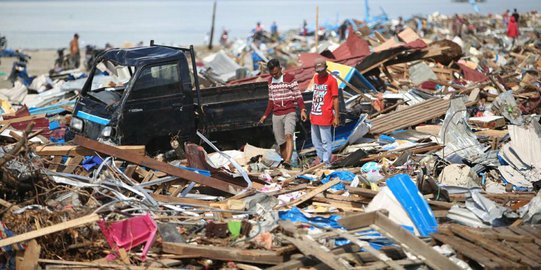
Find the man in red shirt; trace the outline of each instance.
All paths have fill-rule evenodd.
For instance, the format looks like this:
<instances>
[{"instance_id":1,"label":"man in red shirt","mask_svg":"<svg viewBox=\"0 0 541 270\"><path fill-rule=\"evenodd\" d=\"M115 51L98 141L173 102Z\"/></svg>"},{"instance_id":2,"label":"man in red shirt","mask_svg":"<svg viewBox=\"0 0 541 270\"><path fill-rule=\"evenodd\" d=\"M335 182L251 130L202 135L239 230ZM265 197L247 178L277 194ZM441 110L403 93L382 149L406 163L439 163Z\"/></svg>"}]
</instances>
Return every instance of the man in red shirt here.
<instances>
[{"instance_id":1,"label":"man in red shirt","mask_svg":"<svg viewBox=\"0 0 541 270\"><path fill-rule=\"evenodd\" d=\"M310 116L311 126L311 134L312 142L316 150L319 160L327 166L330 166L332 151L332 126L337 127L340 123L339 112L338 85L336 79L327 72L327 67L325 59L317 59L315 63L315 69L317 73L314 77L314 83L313 98Z\"/></svg>"},{"instance_id":2,"label":"man in red shirt","mask_svg":"<svg viewBox=\"0 0 541 270\"><path fill-rule=\"evenodd\" d=\"M263 123L272 111L273 134L278 145L279 145L284 167L290 168L290 164L293 150L293 134L295 130L296 122L296 107L301 108L301 120L306 122L307 116L303 99L297 82L291 74L283 74L279 61L276 59L272 59L267 63L267 67L271 75L269 79L269 101L264 115L260 118L259 123Z\"/></svg>"}]
</instances>

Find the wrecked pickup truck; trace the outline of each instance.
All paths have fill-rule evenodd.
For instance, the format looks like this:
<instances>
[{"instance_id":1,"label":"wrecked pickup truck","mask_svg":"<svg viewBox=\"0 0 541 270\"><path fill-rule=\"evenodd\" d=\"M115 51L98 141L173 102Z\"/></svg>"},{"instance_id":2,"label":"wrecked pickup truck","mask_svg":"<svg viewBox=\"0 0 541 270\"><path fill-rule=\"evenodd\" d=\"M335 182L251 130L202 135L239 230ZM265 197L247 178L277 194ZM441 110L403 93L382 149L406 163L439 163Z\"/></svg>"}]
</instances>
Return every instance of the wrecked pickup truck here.
<instances>
[{"instance_id":1,"label":"wrecked pickup truck","mask_svg":"<svg viewBox=\"0 0 541 270\"><path fill-rule=\"evenodd\" d=\"M196 131L200 130L222 146L238 147L238 142L262 144L262 140L273 141L269 120L264 127L255 127L257 121L266 108L268 97L268 87L266 81L244 85L199 89L198 77L194 75L192 84L192 76L187 58L191 58L192 70L196 70L194 47L183 48L155 45L152 41L150 46L127 49L111 49L98 56L75 106L68 137L76 134L102 141L107 141L120 145L128 145L133 144L146 145L149 152L170 149L171 138L175 137L182 142L196 140ZM308 106L313 93L307 92L302 94Z\"/></svg>"}]
</instances>

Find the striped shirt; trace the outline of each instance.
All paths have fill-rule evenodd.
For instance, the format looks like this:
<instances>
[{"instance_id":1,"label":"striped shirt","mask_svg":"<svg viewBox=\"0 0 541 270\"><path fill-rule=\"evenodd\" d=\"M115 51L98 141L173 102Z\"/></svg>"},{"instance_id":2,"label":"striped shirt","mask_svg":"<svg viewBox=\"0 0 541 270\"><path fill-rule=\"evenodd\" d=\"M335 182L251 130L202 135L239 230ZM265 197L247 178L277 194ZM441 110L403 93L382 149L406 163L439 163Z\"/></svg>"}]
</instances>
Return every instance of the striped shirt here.
<instances>
[{"instance_id":1,"label":"striped shirt","mask_svg":"<svg viewBox=\"0 0 541 270\"><path fill-rule=\"evenodd\" d=\"M283 115L287 114L291 112L295 112L297 105L301 110L305 108L303 99L297 82L292 75L287 74L283 74L282 81L280 82L273 82L272 76L269 80L269 100L268 105L264 114L265 118L269 116L271 112L275 115Z\"/></svg>"}]
</instances>

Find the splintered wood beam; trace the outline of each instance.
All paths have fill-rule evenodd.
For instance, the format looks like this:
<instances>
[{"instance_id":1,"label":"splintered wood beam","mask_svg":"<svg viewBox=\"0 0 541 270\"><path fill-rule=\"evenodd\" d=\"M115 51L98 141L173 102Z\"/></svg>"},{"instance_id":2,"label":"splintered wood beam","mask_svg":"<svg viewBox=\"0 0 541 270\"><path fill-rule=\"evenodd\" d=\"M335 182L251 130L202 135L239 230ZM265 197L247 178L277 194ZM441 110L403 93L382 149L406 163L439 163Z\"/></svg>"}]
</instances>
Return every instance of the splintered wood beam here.
<instances>
[{"instance_id":1,"label":"splintered wood beam","mask_svg":"<svg viewBox=\"0 0 541 270\"><path fill-rule=\"evenodd\" d=\"M69 157L67 161L66 162L66 167L63 171L63 173L73 173L79 164L83 161L84 157L82 156L76 156L72 157Z\"/></svg>"},{"instance_id":2,"label":"splintered wood beam","mask_svg":"<svg viewBox=\"0 0 541 270\"><path fill-rule=\"evenodd\" d=\"M69 221L43 228L33 231L14 236L0 240L0 247L2 247L33 239L39 237L60 231L98 221L100 217L94 213L89 215L74 219Z\"/></svg>"},{"instance_id":3,"label":"splintered wood beam","mask_svg":"<svg viewBox=\"0 0 541 270\"><path fill-rule=\"evenodd\" d=\"M294 201L287 204L288 207L295 206L296 206L308 200L330 188L335 185L342 182L338 179L334 179L334 180L328 182L312 190L306 194Z\"/></svg>"},{"instance_id":4,"label":"splintered wood beam","mask_svg":"<svg viewBox=\"0 0 541 270\"><path fill-rule=\"evenodd\" d=\"M304 254L307 256L313 256L332 269L349 269L351 268L345 260L340 258L324 247L320 245L315 241L308 236L300 235L299 238L293 238L284 236L284 238L291 242L294 245Z\"/></svg>"},{"instance_id":5,"label":"splintered wood beam","mask_svg":"<svg viewBox=\"0 0 541 270\"><path fill-rule=\"evenodd\" d=\"M386 216L379 212L375 212L375 226L380 229L378 231L405 247L411 252L423 258L423 260L427 265L436 270L460 270L461 268L446 257L435 250L422 240L418 238L402 227L391 220Z\"/></svg>"},{"instance_id":6,"label":"splintered wood beam","mask_svg":"<svg viewBox=\"0 0 541 270\"><path fill-rule=\"evenodd\" d=\"M357 245L357 246L366 250L375 257L386 264L389 267L396 270L401 270L406 269L400 265L387 256L382 252L372 247L368 242L364 241L361 240L345 231L341 232L340 231L340 236L344 238Z\"/></svg>"},{"instance_id":7,"label":"splintered wood beam","mask_svg":"<svg viewBox=\"0 0 541 270\"><path fill-rule=\"evenodd\" d=\"M421 257L424 262L432 268L438 270L459 270L460 268L446 257L439 253L426 243L409 232L391 220L383 213L379 211L378 211L347 216L339 220L339 223L345 228L349 230L366 227L372 227L384 235L407 249L416 255Z\"/></svg>"},{"instance_id":8,"label":"splintered wood beam","mask_svg":"<svg viewBox=\"0 0 541 270\"><path fill-rule=\"evenodd\" d=\"M186 180L191 181L229 193L234 194L238 193L243 187L215 178L202 175L173 166L167 163L161 162L146 156L137 156L116 147L108 145L77 135L75 136L74 143L84 147L106 155L113 156L126 161L145 167L172 175Z\"/></svg>"},{"instance_id":9,"label":"splintered wood beam","mask_svg":"<svg viewBox=\"0 0 541 270\"><path fill-rule=\"evenodd\" d=\"M38 115L24 116L22 117L5 120L0 121L0 125L5 125L9 124L22 122L34 120L42 118L45 118L46 116L45 114L42 114Z\"/></svg>"},{"instance_id":10,"label":"splintered wood beam","mask_svg":"<svg viewBox=\"0 0 541 270\"><path fill-rule=\"evenodd\" d=\"M54 156L58 155L67 156L74 156L78 155L83 156L90 156L95 154L95 151L90 150L86 148L80 146L62 145L41 145L35 147L35 151L38 155L43 156ZM134 155L145 156L145 145L130 145L128 146L116 146L124 151L129 152Z\"/></svg>"},{"instance_id":11,"label":"splintered wood beam","mask_svg":"<svg viewBox=\"0 0 541 270\"><path fill-rule=\"evenodd\" d=\"M190 257L195 258L207 258L216 260L233 261L253 263L275 265L285 261L283 256L277 254L276 252L263 250L250 250L227 247L209 246L186 244L168 242L164 242L162 246L164 252L181 255L186 258Z\"/></svg>"},{"instance_id":12,"label":"splintered wood beam","mask_svg":"<svg viewBox=\"0 0 541 270\"><path fill-rule=\"evenodd\" d=\"M109 263L91 262L66 261L63 260L39 259L38 262L41 263L48 264L46 269L119 269L142 270L174 270L179 268L169 268L146 266L136 266L130 265ZM85 266L89 268L80 268ZM66 267L64 266L74 266L72 267Z\"/></svg>"}]
</instances>

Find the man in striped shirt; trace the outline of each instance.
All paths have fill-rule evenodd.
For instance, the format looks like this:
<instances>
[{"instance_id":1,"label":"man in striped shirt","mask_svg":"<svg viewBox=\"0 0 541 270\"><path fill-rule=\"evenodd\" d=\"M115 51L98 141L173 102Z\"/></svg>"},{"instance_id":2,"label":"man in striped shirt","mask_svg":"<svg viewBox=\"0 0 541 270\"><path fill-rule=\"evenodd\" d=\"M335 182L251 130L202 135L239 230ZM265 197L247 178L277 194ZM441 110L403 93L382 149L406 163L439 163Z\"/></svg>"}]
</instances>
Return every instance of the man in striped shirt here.
<instances>
[{"instance_id":1,"label":"man in striped shirt","mask_svg":"<svg viewBox=\"0 0 541 270\"><path fill-rule=\"evenodd\" d=\"M267 67L271 76L269 80L269 100L268 105L264 114L260 119L259 123L263 123L270 114L273 114L272 119L274 136L277 143L279 145L284 167L290 168L291 157L293 150L293 134L295 130L296 120L296 107L300 108L301 112L301 121L307 121L307 115L303 99L297 82L291 74L283 74L279 61L276 59L272 59L267 63Z\"/></svg>"}]
</instances>

